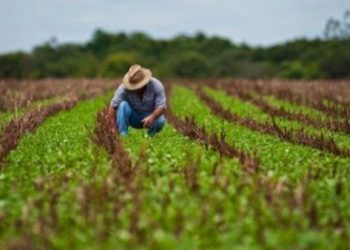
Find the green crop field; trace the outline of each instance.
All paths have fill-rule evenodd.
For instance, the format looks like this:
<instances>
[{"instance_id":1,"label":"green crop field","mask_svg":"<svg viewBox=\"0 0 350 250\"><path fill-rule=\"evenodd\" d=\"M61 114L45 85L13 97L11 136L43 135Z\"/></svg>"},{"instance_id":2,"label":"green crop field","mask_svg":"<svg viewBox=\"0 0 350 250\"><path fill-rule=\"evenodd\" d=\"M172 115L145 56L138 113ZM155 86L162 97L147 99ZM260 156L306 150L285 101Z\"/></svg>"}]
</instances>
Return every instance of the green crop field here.
<instances>
[{"instance_id":1,"label":"green crop field","mask_svg":"<svg viewBox=\"0 0 350 250\"><path fill-rule=\"evenodd\" d=\"M128 137L120 137L109 129L106 108L119 82L104 80L45 80L13 84L13 89L5 82L0 82L0 120L0 249L350 249L350 81L290 82L286 81L204 80L189 81L181 80L168 81L165 85L168 104L165 128L154 137L148 137L145 130L131 129Z\"/></svg>"}]
</instances>

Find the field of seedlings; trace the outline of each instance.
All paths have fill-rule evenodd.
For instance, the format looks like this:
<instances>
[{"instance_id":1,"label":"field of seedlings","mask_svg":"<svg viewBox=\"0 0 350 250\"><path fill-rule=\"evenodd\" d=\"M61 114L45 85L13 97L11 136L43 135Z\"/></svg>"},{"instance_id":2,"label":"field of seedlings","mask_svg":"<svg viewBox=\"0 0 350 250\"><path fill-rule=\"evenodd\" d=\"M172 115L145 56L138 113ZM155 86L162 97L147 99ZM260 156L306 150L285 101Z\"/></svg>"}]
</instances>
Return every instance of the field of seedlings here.
<instances>
[{"instance_id":1,"label":"field of seedlings","mask_svg":"<svg viewBox=\"0 0 350 250\"><path fill-rule=\"evenodd\" d=\"M148 137L145 130L131 129L128 137L120 137L111 131L107 114L107 107L120 80L60 80L49 79L37 81L0 81L0 223L0 249L328 249L350 249L350 81L308 81L252 80L177 80L165 81L168 105L166 116L167 122L163 130L154 137Z\"/></svg>"}]
</instances>

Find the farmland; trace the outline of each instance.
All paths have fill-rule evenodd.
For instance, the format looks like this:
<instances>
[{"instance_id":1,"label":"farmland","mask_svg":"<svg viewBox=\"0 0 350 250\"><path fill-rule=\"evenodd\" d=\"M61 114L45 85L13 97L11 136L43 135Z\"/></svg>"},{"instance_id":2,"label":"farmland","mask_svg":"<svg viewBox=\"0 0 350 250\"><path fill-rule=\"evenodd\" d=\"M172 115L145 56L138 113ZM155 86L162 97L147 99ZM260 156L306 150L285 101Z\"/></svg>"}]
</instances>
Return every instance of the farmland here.
<instances>
[{"instance_id":1,"label":"farmland","mask_svg":"<svg viewBox=\"0 0 350 250\"><path fill-rule=\"evenodd\" d=\"M197 80L173 80L165 82L168 104L166 115L167 122L162 132L151 138L145 135L145 130L131 130L128 137L120 137L110 131L106 108L120 80L66 80L15 81L0 81L0 132L0 249L311 249L348 249L350 245L350 186L349 181L350 155L350 81L327 81Z\"/></svg>"}]
</instances>

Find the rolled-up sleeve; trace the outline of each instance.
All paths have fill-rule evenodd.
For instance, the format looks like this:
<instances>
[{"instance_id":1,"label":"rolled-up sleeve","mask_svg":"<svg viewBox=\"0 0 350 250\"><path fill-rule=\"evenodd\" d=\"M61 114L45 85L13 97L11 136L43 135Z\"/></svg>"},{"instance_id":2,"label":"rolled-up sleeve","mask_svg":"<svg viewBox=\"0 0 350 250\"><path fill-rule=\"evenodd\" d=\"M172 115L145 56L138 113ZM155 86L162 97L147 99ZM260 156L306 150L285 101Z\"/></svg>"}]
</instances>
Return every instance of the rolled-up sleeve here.
<instances>
[{"instance_id":1,"label":"rolled-up sleeve","mask_svg":"<svg viewBox=\"0 0 350 250\"><path fill-rule=\"evenodd\" d=\"M115 93L110 103L110 106L114 108L118 108L119 104L124 100L125 100L125 96L126 96L125 92L125 88L123 84L121 84L117 89L115 92Z\"/></svg>"},{"instance_id":2,"label":"rolled-up sleeve","mask_svg":"<svg viewBox=\"0 0 350 250\"><path fill-rule=\"evenodd\" d=\"M161 83L157 85L156 89L155 106L157 108L162 108L166 109L166 98L164 86Z\"/></svg>"}]
</instances>

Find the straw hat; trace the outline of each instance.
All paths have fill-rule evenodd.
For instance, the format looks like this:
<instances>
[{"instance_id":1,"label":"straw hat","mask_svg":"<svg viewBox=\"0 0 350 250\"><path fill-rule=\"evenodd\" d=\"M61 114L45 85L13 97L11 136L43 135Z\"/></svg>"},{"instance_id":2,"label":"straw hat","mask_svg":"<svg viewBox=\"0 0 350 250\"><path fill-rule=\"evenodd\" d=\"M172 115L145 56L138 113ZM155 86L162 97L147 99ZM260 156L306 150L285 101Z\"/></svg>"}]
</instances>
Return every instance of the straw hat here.
<instances>
[{"instance_id":1,"label":"straw hat","mask_svg":"<svg viewBox=\"0 0 350 250\"><path fill-rule=\"evenodd\" d=\"M151 70L144 68L143 68L139 65L135 64L130 67L128 72L124 75L123 80L124 86L129 90L134 90L139 89L146 85L149 81L152 75L152 74Z\"/></svg>"}]
</instances>

